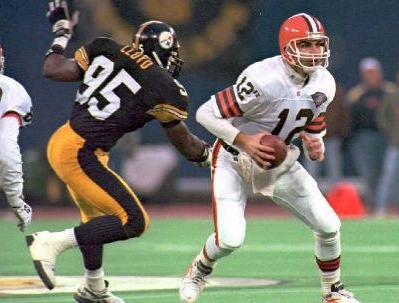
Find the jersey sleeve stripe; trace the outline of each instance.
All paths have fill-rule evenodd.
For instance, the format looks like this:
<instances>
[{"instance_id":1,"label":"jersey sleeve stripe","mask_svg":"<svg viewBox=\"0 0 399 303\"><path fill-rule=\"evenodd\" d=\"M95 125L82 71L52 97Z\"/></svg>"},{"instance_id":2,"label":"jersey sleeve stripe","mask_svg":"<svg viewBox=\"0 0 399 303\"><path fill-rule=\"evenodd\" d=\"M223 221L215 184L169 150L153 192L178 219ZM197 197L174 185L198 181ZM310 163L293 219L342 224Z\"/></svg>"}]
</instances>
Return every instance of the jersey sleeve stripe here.
<instances>
[{"instance_id":1,"label":"jersey sleeve stripe","mask_svg":"<svg viewBox=\"0 0 399 303\"><path fill-rule=\"evenodd\" d=\"M242 115L242 111L239 106L236 99L234 92L232 87L230 87L225 90L225 94L226 92L230 107L236 117Z\"/></svg>"},{"instance_id":2,"label":"jersey sleeve stripe","mask_svg":"<svg viewBox=\"0 0 399 303\"><path fill-rule=\"evenodd\" d=\"M229 115L227 107L224 100L223 93L221 92L219 92L215 95L216 99L216 103L219 109L220 113L223 118L227 118Z\"/></svg>"},{"instance_id":3,"label":"jersey sleeve stripe","mask_svg":"<svg viewBox=\"0 0 399 303\"><path fill-rule=\"evenodd\" d=\"M241 116L242 112L238 105L237 101L233 92L232 87L230 87L226 89L217 93L216 96L216 102L223 118L227 118Z\"/></svg>"},{"instance_id":4,"label":"jersey sleeve stripe","mask_svg":"<svg viewBox=\"0 0 399 303\"><path fill-rule=\"evenodd\" d=\"M326 129L325 114L326 113L322 113L313 121L309 124L305 126L305 130L308 132L313 133L319 133L325 130Z\"/></svg>"},{"instance_id":5,"label":"jersey sleeve stripe","mask_svg":"<svg viewBox=\"0 0 399 303\"><path fill-rule=\"evenodd\" d=\"M6 112L1 118L9 117L13 117L17 119L19 123L20 127L22 124L21 116L18 113L11 111L8 112Z\"/></svg>"},{"instance_id":6,"label":"jersey sleeve stripe","mask_svg":"<svg viewBox=\"0 0 399 303\"><path fill-rule=\"evenodd\" d=\"M158 104L153 108L146 112L148 113L148 114L153 116L159 121L162 123L167 123L176 120L182 121L187 119L188 115L188 113L168 104Z\"/></svg>"},{"instance_id":7,"label":"jersey sleeve stripe","mask_svg":"<svg viewBox=\"0 0 399 303\"><path fill-rule=\"evenodd\" d=\"M88 69L89 62L89 58L86 51L84 47L80 47L75 53L75 59L80 67L85 71Z\"/></svg>"}]
</instances>

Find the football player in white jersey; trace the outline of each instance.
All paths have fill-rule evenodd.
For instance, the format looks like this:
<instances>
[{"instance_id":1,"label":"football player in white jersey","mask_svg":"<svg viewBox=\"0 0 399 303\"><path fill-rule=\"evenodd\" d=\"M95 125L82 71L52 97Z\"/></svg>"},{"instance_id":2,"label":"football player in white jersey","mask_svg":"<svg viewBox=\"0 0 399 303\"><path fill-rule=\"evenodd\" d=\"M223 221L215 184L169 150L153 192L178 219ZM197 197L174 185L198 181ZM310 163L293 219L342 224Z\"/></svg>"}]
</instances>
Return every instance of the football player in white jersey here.
<instances>
[{"instance_id":1,"label":"football player in white jersey","mask_svg":"<svg viewBox=\"0 0 399 303\"><path fill-rule=\"evenodd\" d=\"M199 254L195 257L182 281L179 291L181 301L185 303L195 302L199 297L207 278L218 260L236 250L243 244L246 226L244 214L247 198L248 190L269 197L276 203L285 208L311 228L314 234L316 263L319 269L323 303L359 303L350 292L345 289L340 278L340 220L320 191L315 180L311 176L298 162L299 149L290 143L297 137L301 137L305 154L310 160L321 161L324 157L324 146L322 138L325 132L325 112L335 93L335 80L327 69L330 54L329 41L323 26L317 18L301 12L289 18L281 26L279 35L280 55L257 62L246 68L238 78L235 84L215 94L197 110L196 120L218 138L213 146L212 173L212 199L214 214L214 232L209 237ZM284 139L288 147L287 157L281 165L272 169L268 169L274 157L274 149L260 144L260 137L270 133Z\"/></svg>"},{"instance_id":2,"label":"football player in white jersey","mask_svg":"<svg viewBox=\"0 0 399 303\"><path fill-rule=\"evenodd\" d=\"M23 194L23 179L22 162L20 150L18 142L19 129L30 124L32 119L31 106L32 108L31 98L21 84L12 78L3 75L4 67L4 60L2 48L0 44L0 147L0 187L4 192L11 207L18 220L18 226L21 231L25 231L26 227L31 223L32 211L31 207L24 201Z\"/></svg>"}]
</instances>

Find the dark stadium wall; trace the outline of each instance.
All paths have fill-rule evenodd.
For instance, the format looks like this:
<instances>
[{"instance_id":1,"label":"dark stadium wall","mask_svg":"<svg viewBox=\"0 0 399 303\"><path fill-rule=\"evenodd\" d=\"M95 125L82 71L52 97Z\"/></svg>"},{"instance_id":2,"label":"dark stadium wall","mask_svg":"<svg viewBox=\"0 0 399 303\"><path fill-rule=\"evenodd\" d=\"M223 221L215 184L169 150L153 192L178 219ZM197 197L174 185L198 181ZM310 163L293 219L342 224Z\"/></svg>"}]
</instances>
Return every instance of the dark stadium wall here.
<instances>
[{"instance_id":1,"label":"dark stadium wall","mask_svg":"<svg viewBox=\"0 0 399 303\"><path fill-rule=\"evenodd\" d=\"M71 2L71 6L81 10L81 21L68 50L68 56L84 42L100 34L114 35L120 42L127 42L131 38L130 30L147 19L162 19L176 28L183 47L183 58L187 62L180 79L191 95L190 114L188 124L195 133L211 142L214 138L194 121L195 109L213 93L233 83L241 69L252 62L278 53L277 41L279 26L286 17L298 12L305 12L317 16L324 24L331 39L332 58L330 68L337 80L345 87L349 87L357 82L357 64L364 56L375 56L384 64L386 79L393 80L399 56L396 39L399 35L399 22L397 16L399 12L399 2L395 1L358 0L352 1L302 1L252 0L248 1L216 0L192 1L172 0L168 1L168 9L159 9L166 1L81 0ZM21 134L21 145L24 150L29 148L44 149L51 132L66 120L71 110L77 83L57 83L44 79L41 72L43 57L52 40L49 24L46 19L47 1L27 0L13 0L0 2L0 42L3 46L6 59L6 74L18 80L27 88L34 102L34 123ZM141 132L142 143L158 143L166 140L159 126L151 122ZM182 160L177 175L186 176L207 175L207 170L193 169L192 164Z\"/></svg>"}]
</instances>

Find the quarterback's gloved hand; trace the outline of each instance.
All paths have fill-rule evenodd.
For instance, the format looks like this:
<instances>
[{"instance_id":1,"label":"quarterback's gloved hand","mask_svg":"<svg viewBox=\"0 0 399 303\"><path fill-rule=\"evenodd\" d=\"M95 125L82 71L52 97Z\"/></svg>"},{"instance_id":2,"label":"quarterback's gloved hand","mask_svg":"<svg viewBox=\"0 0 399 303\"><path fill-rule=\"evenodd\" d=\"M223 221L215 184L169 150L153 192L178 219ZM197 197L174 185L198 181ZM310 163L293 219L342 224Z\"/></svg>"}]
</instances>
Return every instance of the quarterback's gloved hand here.
<instances>
[{"instance_id":1,"label":"quarterback's gloved hand","mask_svg":"<svg viewBox=\"0 0 399 303\"><path fill-rule=\"evenodd\" d=\"M54 38L53 46L58 45L64 49L66 48L68 42L72 36L74 28L78 22L78 12L74 12L72 19L70 19L69 11L68 6L66 0L56 0L49 2L49 10L47 13L47 17L52 27L52 30L54 34Z\"/></svg>"},{"instance_id":2,"label":"quarterback's gloved hand","mask_svg":"<svg viewBox=\"0 0 399 303\"><path fill-rule=\"evenodd\" d=\"M206 144L205 143L205 147L202 156L201 160L197 162L195 162L197 166L202 167L210 167L212 163L212 148L210 145Z\"/></svg>"},{"instance_id":3,"label":"quarterback's gloved hand","mask_svg":"<svg viewBox=\"0 0 399 303\"><path fill-rule=\"evenodd\" d=\"M10 201L10 205L13 211L19 222L18 221L18 226L20 230L20 231L24 232L27 226L31 223L32 217L32 209L27 203L22 200L22 198L18 198L13 201Z\"/></svg>"}]
</instances>

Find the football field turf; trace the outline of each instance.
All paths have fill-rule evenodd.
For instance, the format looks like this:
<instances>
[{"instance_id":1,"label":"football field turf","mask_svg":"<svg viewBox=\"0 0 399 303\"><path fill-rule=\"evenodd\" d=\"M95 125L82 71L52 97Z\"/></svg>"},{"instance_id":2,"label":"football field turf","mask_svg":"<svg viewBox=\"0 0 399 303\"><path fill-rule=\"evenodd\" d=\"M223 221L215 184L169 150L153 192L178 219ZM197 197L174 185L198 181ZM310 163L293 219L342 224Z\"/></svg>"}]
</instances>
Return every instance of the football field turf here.
<instances>
[{"instance_id":1,"label":"football field turf","mask_svg":"<svg viewBox=\"0 0 399 303\"><path fill-rule=\"evenodd\" d=\"M281 219L258 218L248 220L246 240L242 248L233 254L221 260L215 270L209 285L204 291L199 303L256 303L315 303L320 302L320 293L319 280L313 254L313 237L308 228L294 218ZM105 271L111 283L111 289L119 289L113 292L124 298L127 303L165 303L178 302L177 285L192 259L201 248L212 228L211 220L206 219L152 218L151 227L143 237L107 245L105 249ZM362 303L399 302L399 219L379 219L343 220L341 232L342 244L342 272L343 280L348 289L354 292ZM37 277L27 251L24 238L12 221L2 221L0 225L1 232L0 273L0 302L25 303L44 303L73 302L72 295L79 283L82 272L82 263L78 249L68 250L57 259L56 273L59 278L59 285L52 291L46 290ZM66 220L36 220L30 228L29 233L45 229L55 231L75 225L78 221Z\"/></svg>"}]
</instances>

